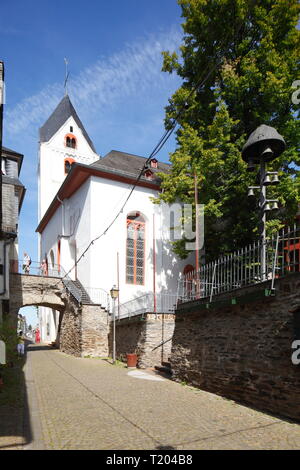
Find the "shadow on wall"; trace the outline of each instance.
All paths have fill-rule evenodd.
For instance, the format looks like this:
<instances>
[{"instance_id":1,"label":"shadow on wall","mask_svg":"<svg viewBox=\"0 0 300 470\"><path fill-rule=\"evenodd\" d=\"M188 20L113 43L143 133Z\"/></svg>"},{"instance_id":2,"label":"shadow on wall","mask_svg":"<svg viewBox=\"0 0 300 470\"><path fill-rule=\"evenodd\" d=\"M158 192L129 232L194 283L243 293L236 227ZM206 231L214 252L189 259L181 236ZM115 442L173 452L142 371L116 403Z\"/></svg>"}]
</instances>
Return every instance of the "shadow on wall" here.
<instances>
[{"instance_id":1,"label":"shadow on wall","mask_svg":"<svg viewBox=\"0 0 300 470\"><path fill-rule=\"evenodd\" d=\"M174 213L169 219L168 211L162 211L161 229L160 234L161 238L156 241L156 252L161 254L161 259L156 254L156 276L160 276L163 280L161 286L158 286L161 292L166 294L170 293L177 294L179 274L183 272L186 265L195 265L195 252L191 252L185 259L180 259L173 251L172 241L175 241L175 232L174 227L176 224ZM153 267L153 248L151 248L148 261ZM173 226L173 228L167 229Z\"/></svg>"}]
</instances>

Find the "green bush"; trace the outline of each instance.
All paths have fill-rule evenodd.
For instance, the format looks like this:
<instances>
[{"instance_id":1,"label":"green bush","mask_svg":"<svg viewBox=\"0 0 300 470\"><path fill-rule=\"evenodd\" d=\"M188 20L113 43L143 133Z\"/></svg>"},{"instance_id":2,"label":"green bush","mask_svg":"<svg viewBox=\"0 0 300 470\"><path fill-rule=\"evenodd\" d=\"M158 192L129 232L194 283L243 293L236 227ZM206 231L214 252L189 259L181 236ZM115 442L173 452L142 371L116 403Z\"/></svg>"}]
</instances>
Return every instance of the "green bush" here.
<instances>
[{"instance_id":1,"label":"green bush","mask_svg":"<svg viewBox=\"0 0 300 470\"><path fill-rule=\"evenodd\" d=\"M15 360L17 357L17 345L18 341L16 325L15 326L14 322L8 319L4 319L0 326L0 339L5 342L6 348L6 362L8 363Z\"/></svg>"}]
</instances>

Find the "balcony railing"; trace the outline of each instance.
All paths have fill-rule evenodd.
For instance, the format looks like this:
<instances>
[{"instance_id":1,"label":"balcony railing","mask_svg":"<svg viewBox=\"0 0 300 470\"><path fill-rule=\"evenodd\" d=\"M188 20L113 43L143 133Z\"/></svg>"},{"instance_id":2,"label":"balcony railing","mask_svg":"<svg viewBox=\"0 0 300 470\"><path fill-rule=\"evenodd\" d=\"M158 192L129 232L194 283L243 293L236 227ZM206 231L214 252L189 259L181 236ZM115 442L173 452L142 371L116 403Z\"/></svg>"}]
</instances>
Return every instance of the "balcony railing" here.
<instances>
[{"instance_id":1,"label":"balcony railing","mask_svg":"<svg viewBox=\"0 0 300 470\"><path fill-rule=\"evenodd\" d=\"M62 268L57 265L49 266L46 268L42 267L41 263L34 261L32 261L30 265L26 266L22 260L11 260L10 265L10 271L13 273L27 274L39 276L54 277L62 277Z\"/></svg>"},{"instance_id":2,"label":"balcony railing","mask_svg":"<svg viewBox=\"0 0 300 470\"><path fill-rule=\"evenodd\" d=\"M104 289L85 287L70 278L68 274L61 265L46 266L33 260L28 267L23 261L17 260L11 260L10 267L11 273L17 273L34 276L40 276L54 278L61 278L65 288L68 290L79 303L100 305L109 312L110 306L110 296Z\"/></svg>"}]
</instances>

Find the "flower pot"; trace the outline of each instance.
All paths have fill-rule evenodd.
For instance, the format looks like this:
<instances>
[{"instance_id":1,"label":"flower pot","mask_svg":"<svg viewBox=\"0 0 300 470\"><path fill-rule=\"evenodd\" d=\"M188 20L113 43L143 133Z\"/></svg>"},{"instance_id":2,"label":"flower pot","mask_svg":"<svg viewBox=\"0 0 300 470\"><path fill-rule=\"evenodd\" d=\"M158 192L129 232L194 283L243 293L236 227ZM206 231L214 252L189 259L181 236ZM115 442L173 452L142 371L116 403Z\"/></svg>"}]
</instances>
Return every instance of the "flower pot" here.
<instances>
[{"instance_id":1,"label":"flower pot","mask_svg":"<svg viewBox=\"0 0 300 470\"><path fill-rule=\"evenodd\" d=\"M127 366L128 368L133 367L131 368L136 368L137 364L137 354L127 354Z\"/></svg>"}]
</instances>

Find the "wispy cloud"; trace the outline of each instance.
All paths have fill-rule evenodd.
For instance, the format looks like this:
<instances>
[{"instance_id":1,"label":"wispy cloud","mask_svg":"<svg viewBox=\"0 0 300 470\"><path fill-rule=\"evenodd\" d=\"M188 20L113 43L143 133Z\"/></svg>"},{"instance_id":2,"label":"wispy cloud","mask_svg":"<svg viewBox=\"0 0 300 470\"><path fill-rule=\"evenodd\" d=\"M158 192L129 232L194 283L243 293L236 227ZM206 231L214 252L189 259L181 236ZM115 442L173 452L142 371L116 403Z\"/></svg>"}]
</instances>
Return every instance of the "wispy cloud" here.
<instances>
[{"instance_id":1,"label":"wispy cloud","mask_svg":"<svg viewBox=\"0 0 300 470\"><path fill-rule=\"evenodd\" d=\"M177 48L180 42L181 34L176 27L165 33L161 33L155 36L151 35L137 43L125 45L123 50L109 58L102 58L84 70L77 76L71 78L68 87L68 91L75 106L83 117L88 114L90 119L92 113L104 108L113 107L124 98L133 97L137 94L145 93L150 89L159 89L168 79L167 74L161 74L162 59L160 51L168 49L173 50ZM6 133L11 137L34 128L40 127L54 109L62 97L62 84L54 83L49 85L38 93L23 100L13 108L7 107L6 114Z\"/></svg>"},{"instance_id":2,"label":"wispy cloud","mask_svg":"<svg viewBox=\"0 0 300 470\"><path fill-rule=\"evenodd\" d=\"M11 27L6 27L2 25L0 27L0 35L19 35L24 34L24 31L22 30Z\"/></svg>"}]
</instances>

